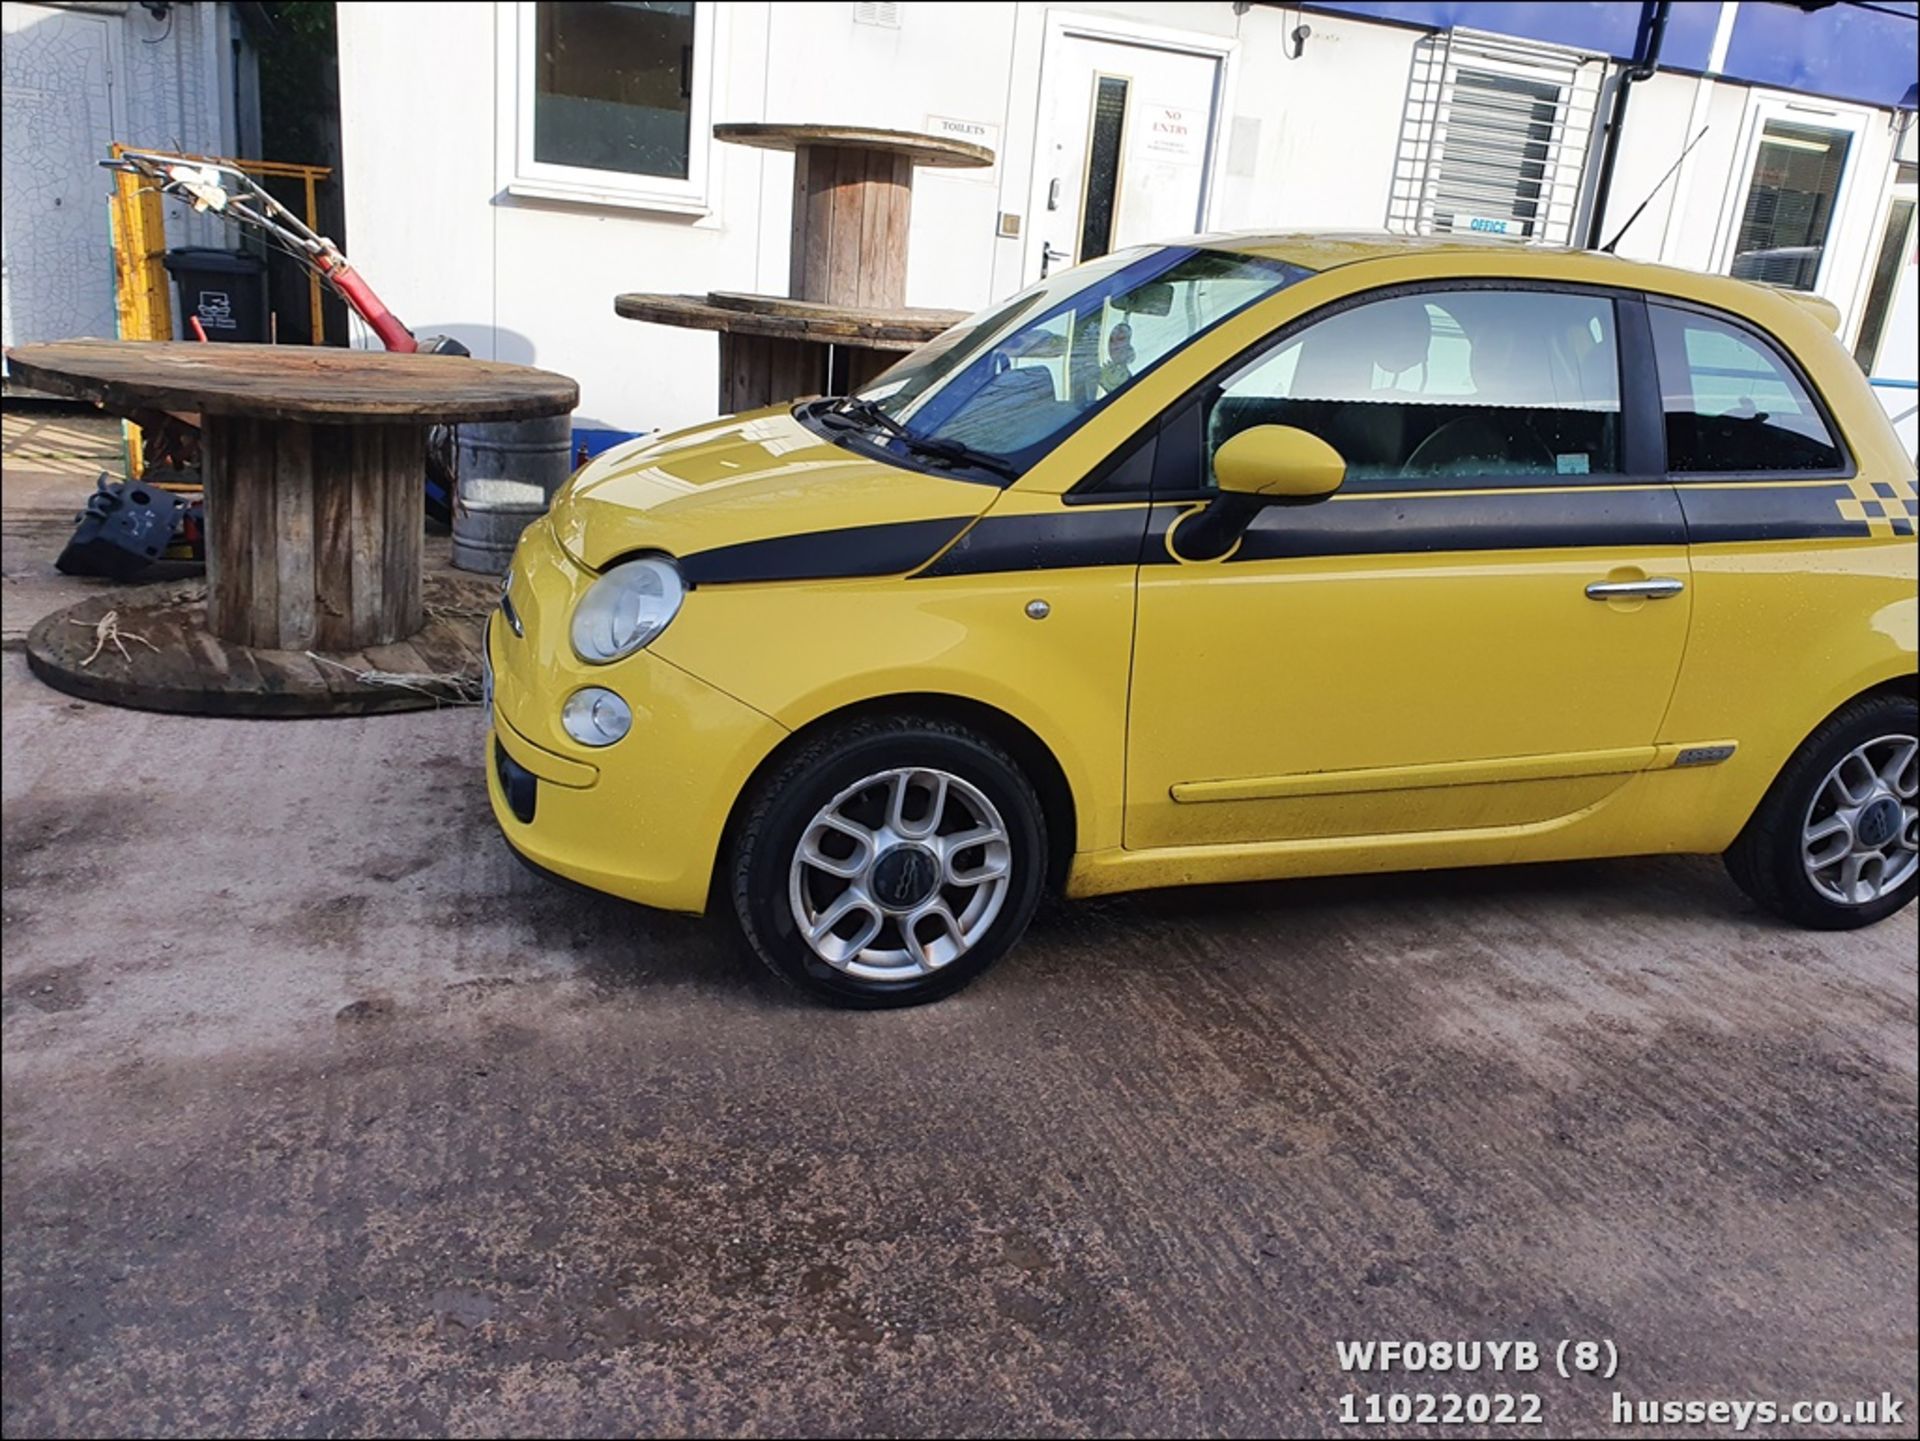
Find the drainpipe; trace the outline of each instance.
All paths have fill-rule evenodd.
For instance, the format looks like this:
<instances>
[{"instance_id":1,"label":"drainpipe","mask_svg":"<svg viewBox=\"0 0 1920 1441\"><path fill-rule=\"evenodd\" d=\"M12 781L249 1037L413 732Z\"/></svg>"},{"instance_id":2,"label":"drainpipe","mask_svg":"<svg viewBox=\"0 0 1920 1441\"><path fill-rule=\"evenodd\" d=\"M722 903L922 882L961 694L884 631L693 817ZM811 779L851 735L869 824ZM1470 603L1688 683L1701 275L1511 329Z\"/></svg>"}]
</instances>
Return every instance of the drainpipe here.
<instances>
[{"instance_id":1,"label":"drainpipe","mask_svg":"<svg viewBox=\"0 0 1920 1441\"><path fill-rule=\"evenodd\" d=\"M1603 225L1632 85L1650 78L1657 70L1672 0L1648 0L1643 5L1641 36L1634 63L1623 72L1616 87L1605 136L1599 174L1585 243L1588 249L1596 249L1602 242Z\"/></svg>"}]
</instances>

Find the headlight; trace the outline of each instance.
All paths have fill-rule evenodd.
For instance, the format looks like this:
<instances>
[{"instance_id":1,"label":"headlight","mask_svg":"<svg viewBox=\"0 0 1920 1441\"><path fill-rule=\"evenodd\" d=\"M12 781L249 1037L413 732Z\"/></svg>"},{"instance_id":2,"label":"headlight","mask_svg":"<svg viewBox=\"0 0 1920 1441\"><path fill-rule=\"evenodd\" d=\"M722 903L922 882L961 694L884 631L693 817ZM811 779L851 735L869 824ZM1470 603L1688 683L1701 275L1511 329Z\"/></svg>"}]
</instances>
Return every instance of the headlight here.
<instances>
[{"instance_id":1,"label":"headlight","mask_svg":"<svg viewBox=\"0 0 1920 1441\"><path fill-rule=\"evenodd\" d=\"M683 598L684 586L676 567L663 558L643 558L619 564L595 581L576 606L571 625L571 642L578 657L590 663L605 664L630 654L657 637L675 616Z\"/></svg>"},{"instance_id":2,"label":"headlight","mask_svg":"<svg viewBox=\"0 0 1920 1441\"><path fill-rule=\"evenodd\" d=\"M568 735L580 744L596 747L611 745L624 737L632 727L632 713L626 702L612 691L598 687L586 687L571 694L562 707L562 725Z\"/></svg>"}]
</instances>

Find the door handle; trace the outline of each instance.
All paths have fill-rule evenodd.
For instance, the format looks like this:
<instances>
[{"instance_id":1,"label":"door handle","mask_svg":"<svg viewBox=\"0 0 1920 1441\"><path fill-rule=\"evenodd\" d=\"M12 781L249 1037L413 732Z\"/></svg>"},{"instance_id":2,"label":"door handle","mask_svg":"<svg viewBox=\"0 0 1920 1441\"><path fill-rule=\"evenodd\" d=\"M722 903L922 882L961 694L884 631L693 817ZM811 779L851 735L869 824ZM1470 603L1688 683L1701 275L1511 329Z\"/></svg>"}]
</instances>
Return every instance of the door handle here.
<instances>
[{"instance_id":1,"label":"door handle","mask_svg":"<svg viewBox=\"0 0 1920 1441\"><path fill-rule=\"evenodd\" d=\"M1071 262L1072 258L1071 253L1055 250L1049 243L1043 242L1040 273L1042 279L1049 275L1052 265L1059 262Z\"/></svg>"},{"instance_id":2,"label":"door handle","mask_svg":"<svg viewBox=\"0 0 1920 1441\"><path fill-rule=\"evenodd\" d=\"M1684 589L1684 582L1676 578L1654 577L1639 581L1599 582L1588 584L1585 588L1586 597L1596 601L1609 601L1623 599L1663 599L1679 595Z\"/></svg>"}]
</instances>

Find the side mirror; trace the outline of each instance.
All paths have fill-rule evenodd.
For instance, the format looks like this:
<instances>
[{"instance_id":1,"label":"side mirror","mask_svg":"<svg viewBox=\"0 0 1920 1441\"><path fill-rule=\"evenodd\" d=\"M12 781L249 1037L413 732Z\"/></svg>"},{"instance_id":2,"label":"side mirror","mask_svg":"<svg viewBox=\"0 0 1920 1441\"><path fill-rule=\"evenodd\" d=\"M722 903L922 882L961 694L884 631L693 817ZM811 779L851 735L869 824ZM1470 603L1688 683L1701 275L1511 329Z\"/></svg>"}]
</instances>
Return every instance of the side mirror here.
<instances>
[{"instance_id":1,"label":"side mirror","mask_svg":"<svg viewBox=\"0 0 1920 1441\"><path fill-rule=\"evenodd\" d=\"M1214 455L1214 473L1221 495L1236 495L1266 503L1310 503L1327 498L1341 486L1345 477L1345 461L1331 445L1307 431L1283 425L1258 425L1239 432L1226 441Z\"/></svg>"},{"instance_id":2,"label":"side mirror","mask_svg":"<svg viewBox=\"0 0 1920 1441\"><path fill-rule=\"evenodd\" d=\"M1268 506L1310 504L1324 500L1337 491L1345 479L1345 461L1327 442L1297 427L1260 424L1233 435L1214 454L1212 466L1219 493L1204 509L1181 520L1167 540L1177 558L1193 562L1217 559L1232 550L1260 510Z\"/></svg>"}]
</instances>

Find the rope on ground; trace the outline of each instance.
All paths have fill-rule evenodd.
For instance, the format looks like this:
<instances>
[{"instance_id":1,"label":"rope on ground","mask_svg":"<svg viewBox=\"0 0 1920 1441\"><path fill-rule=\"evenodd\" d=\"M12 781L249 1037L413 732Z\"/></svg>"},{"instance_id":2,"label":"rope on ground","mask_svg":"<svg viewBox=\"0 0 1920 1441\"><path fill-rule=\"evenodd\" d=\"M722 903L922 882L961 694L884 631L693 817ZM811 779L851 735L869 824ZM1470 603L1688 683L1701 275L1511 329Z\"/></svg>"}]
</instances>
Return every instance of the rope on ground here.
<instances>
[{"instance_id":1,"label":"rope on ground","mask_svg":"<svg viewBox=\"0 0 1920 1441\"><path fill-rule=\"evenodd\" d=\"M156 652L160 649L144 636L135 632L119 630L117 610L110 609L94 623L69 617L68 623L83 626L91 625L94 632L94 645L92 650L80 663L83 668L91 665L109 643L113 645L125 661L131 663L131 656L123 640L133 640Z\"/></svg>"},{"instance_id":2,"label":"rope on ground","mask_svg":"<svg viewBox=\"0 0 1920 1441\"><path fill-rule=\"evenodd\" d=\"M449 622L464 620L486 620L498 602L439 604L429 600L424 603L424 611L430 619Z\"/></svg>"},{"instance_id":3,"label":"rope on ground","mask_svg":"<svg viewBox=\"0 0 1920 1441\"><path fill-rule=\"evenodd\" d=\"M438 705L478 705L482 698L480 680L468 672L395 672L372 668L360 669L309 650L305 654L315 662L346 673L359 683L375 687L405 689L427 696Z\"/></svg>"}]
</instances>

